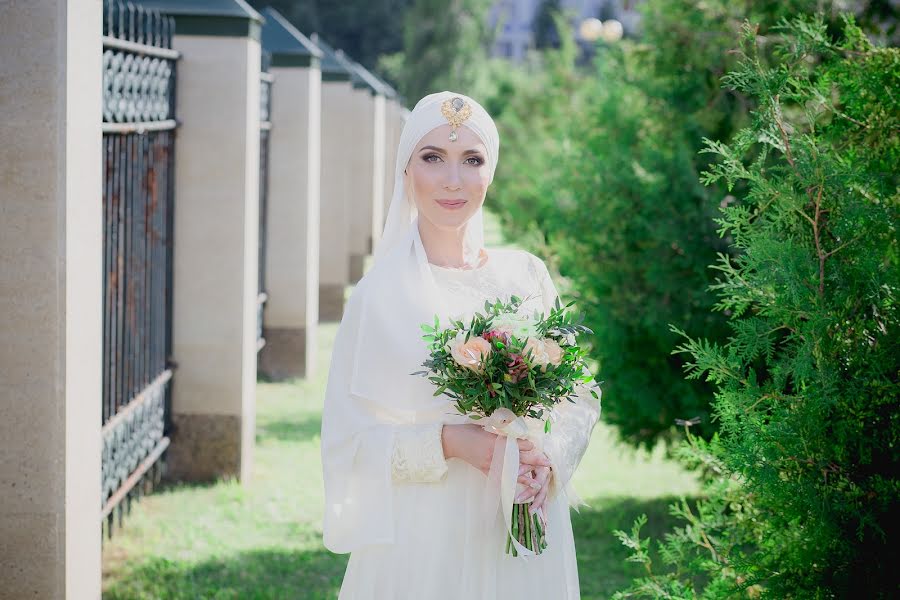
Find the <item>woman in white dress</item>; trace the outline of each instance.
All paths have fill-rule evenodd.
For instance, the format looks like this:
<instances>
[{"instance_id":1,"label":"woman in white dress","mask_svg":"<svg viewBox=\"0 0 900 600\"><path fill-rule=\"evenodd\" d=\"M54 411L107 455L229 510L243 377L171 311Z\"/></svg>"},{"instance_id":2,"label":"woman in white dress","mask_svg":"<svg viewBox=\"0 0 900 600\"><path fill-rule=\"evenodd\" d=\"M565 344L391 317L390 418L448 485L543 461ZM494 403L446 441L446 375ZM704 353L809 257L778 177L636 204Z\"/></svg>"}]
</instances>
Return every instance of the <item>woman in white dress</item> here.
<instances>
[{"instance_id":1,"label":"woman in white dress","mask_svg":"<svg viewBox=\"0 0 900 600\"><path fill-rule=\"evenodd\" d=\"M326 502L323 528L325 546L334 552L351 554L340 593L341 600L499 600L563 600L579 598L579 585L569 507L578 503L569 481L586 448L601 408L584 384L579 384L576 402L561 402L554 410L551 432L545 435L538 421L529 440L519 440L519 481L527 486L515 501L529 502L546 517L548 547L539 556L515 557L505 554L506 528L498 496L487 475L496 458L497 436L455 412L448 396L433 396L434 384L417 374L429 354L419 326L439 317L444 328L451 318L467 321L490 300L523 297L522 313L549 312L558 295L543 261L528 252L483 247L482 206L498 161L499 139L493 120L475 100L461 94L442 92L424 97L410 114L401 135L395 172L395 187L383 236L375 250L375 262L353 291L337 333L325 396L321 443Z\"/></svg>"}]
</instances>

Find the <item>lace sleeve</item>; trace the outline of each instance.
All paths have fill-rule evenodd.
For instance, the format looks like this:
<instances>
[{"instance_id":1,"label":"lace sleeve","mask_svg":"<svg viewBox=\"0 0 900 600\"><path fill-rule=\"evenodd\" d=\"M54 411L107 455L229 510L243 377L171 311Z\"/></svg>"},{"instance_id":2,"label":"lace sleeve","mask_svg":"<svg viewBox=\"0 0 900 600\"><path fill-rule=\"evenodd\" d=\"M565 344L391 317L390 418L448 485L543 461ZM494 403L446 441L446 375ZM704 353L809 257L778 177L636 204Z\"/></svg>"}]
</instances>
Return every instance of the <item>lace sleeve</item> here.
<instances>
[{"instance_id":1,"label":"lace sleeve","mask_svg":"<svg viewBox=\"0 0 900 600\"><path fill-rule=\"evenodd\" d=\"M447 472L447 466L442 447L442 423L434 424L400 426L395 430L391 463L392 471L392 479L396 482L436 482L441 480Z\"/></svg>"},{"instance_id":2,"label":"lace sleeve","mask_svg":"<svg viewBox=\"0 0 900 600\"><path fill-rule=\"evenodd\" d=\"M586 383L579 382L575 387L576 395L573 401L563 400L554 408L550 433L544 440L544 451L552 463L554 472L548 497L553 497L564 489L570 504L576 505L581 501L569 483L585 452L600 414L600 389L592 379ZM545 312L549 312L554 306L558 293L545 264L538 257L533 257L534 266L543 299ZM599 397L594 398L591 392L592 387ZM583 374L592 375L586 368Z\"/></svg>"}]
</instances>

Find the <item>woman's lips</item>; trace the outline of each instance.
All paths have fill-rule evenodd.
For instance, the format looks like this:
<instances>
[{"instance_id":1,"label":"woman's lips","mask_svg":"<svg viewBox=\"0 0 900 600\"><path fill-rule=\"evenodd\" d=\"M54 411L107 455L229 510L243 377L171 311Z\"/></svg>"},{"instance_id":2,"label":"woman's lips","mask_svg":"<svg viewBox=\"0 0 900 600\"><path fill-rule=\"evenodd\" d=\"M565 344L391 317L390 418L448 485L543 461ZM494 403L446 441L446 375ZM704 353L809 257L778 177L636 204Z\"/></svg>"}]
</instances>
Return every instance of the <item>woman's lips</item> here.
<instances>
[{"instance_id":1,"label":"woman's lips","mask_svg":"<svg viewBox=\"0 0 900 600\"><path fill-rule=\"evenodd\" d=\"M437 200L438 204L447 209L453 210L461 208L466 202L465 200Z\"/></svg>"}]
</instances>

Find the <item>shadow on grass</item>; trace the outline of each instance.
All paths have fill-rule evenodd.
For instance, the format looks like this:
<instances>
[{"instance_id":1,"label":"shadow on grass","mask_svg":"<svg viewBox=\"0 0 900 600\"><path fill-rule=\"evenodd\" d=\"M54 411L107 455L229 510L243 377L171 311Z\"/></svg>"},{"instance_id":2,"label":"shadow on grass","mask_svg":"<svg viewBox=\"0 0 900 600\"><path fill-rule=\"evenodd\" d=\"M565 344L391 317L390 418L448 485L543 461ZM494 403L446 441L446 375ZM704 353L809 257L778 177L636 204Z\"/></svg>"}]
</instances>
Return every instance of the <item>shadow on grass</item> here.
<instances>
[{"instance_id":1,"label":"shadow on grass","mask_svg":"<svg viewBox=\"0 0 900 600\"><path fill-rule=\"evenodd\" d=\"M223 599L257 600L294 599L324 600L337 598L338 593L349 555L337 555L322 549L318 550L267 550L249 551L225 558L195 563L180 562L157 556L138 564L127 565L104 590L103 600L136 600L165 598L174 600Z\"/></svg>"},{"instance_id":2,"label":"shadow on grass","mask_svg":"<svg viewBox=\"0 0 900 600\"><path fill-rule=\"evenodd\" d=\"M663 534L683 523L669 514L668 506L680 500L676 495L647 499L624 497L605 497L588 500L589 506L581 507L578 513L572 511L571 515L577 553L582 600L596 600L610 598L614 592L628 587L633 579L643 574L641 565L626 562L629 552L612 533L616 530L631 531L633 521L642 514L647 514L648 521L641 531L641 538L651 537L654 541L651 545L651 555L656 565L660 564L655 540L662 540ZM697 498L687 497L688 502L692 509Z\"/></svg>"},{"instance_id":3,"label":"shadow on grass","mask_svg":"<svg viewBox=\"0 0 900 600\"><path fill-rule=\"evenodd\" d=\"M256 442L272 441L285 441L289 442L302 441L306 441L314 438L320 434L321 424L321 416L317 416L297 421L289 420L283 420L268 422L257 423Z\"/></svg>"}]
</instances>

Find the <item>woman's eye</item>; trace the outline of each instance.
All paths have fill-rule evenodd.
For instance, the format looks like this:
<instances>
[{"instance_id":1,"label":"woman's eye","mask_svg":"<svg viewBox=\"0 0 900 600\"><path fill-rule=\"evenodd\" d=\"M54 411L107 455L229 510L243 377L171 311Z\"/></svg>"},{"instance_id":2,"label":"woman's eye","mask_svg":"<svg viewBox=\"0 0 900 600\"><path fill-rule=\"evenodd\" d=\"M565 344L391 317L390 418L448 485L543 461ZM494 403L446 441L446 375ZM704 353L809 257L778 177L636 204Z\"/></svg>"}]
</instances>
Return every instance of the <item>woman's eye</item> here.
<instances>
[{"instance_id":1,"label":"woman's eye","mask_svg":"<svg viewBox=\"0 0 900 600\"><path fill-rule=\"evenodd\" d=\"M479 157L472 156L467 158L465 162L470 165L475 166L479 166L483 164L483 160ZM430 163L435 163L442 159L439 155L435 154L430 154L422 157L425 162ZM430 160L432 159L438 159L436 160Z\"/></svg>"}]
</instances>

